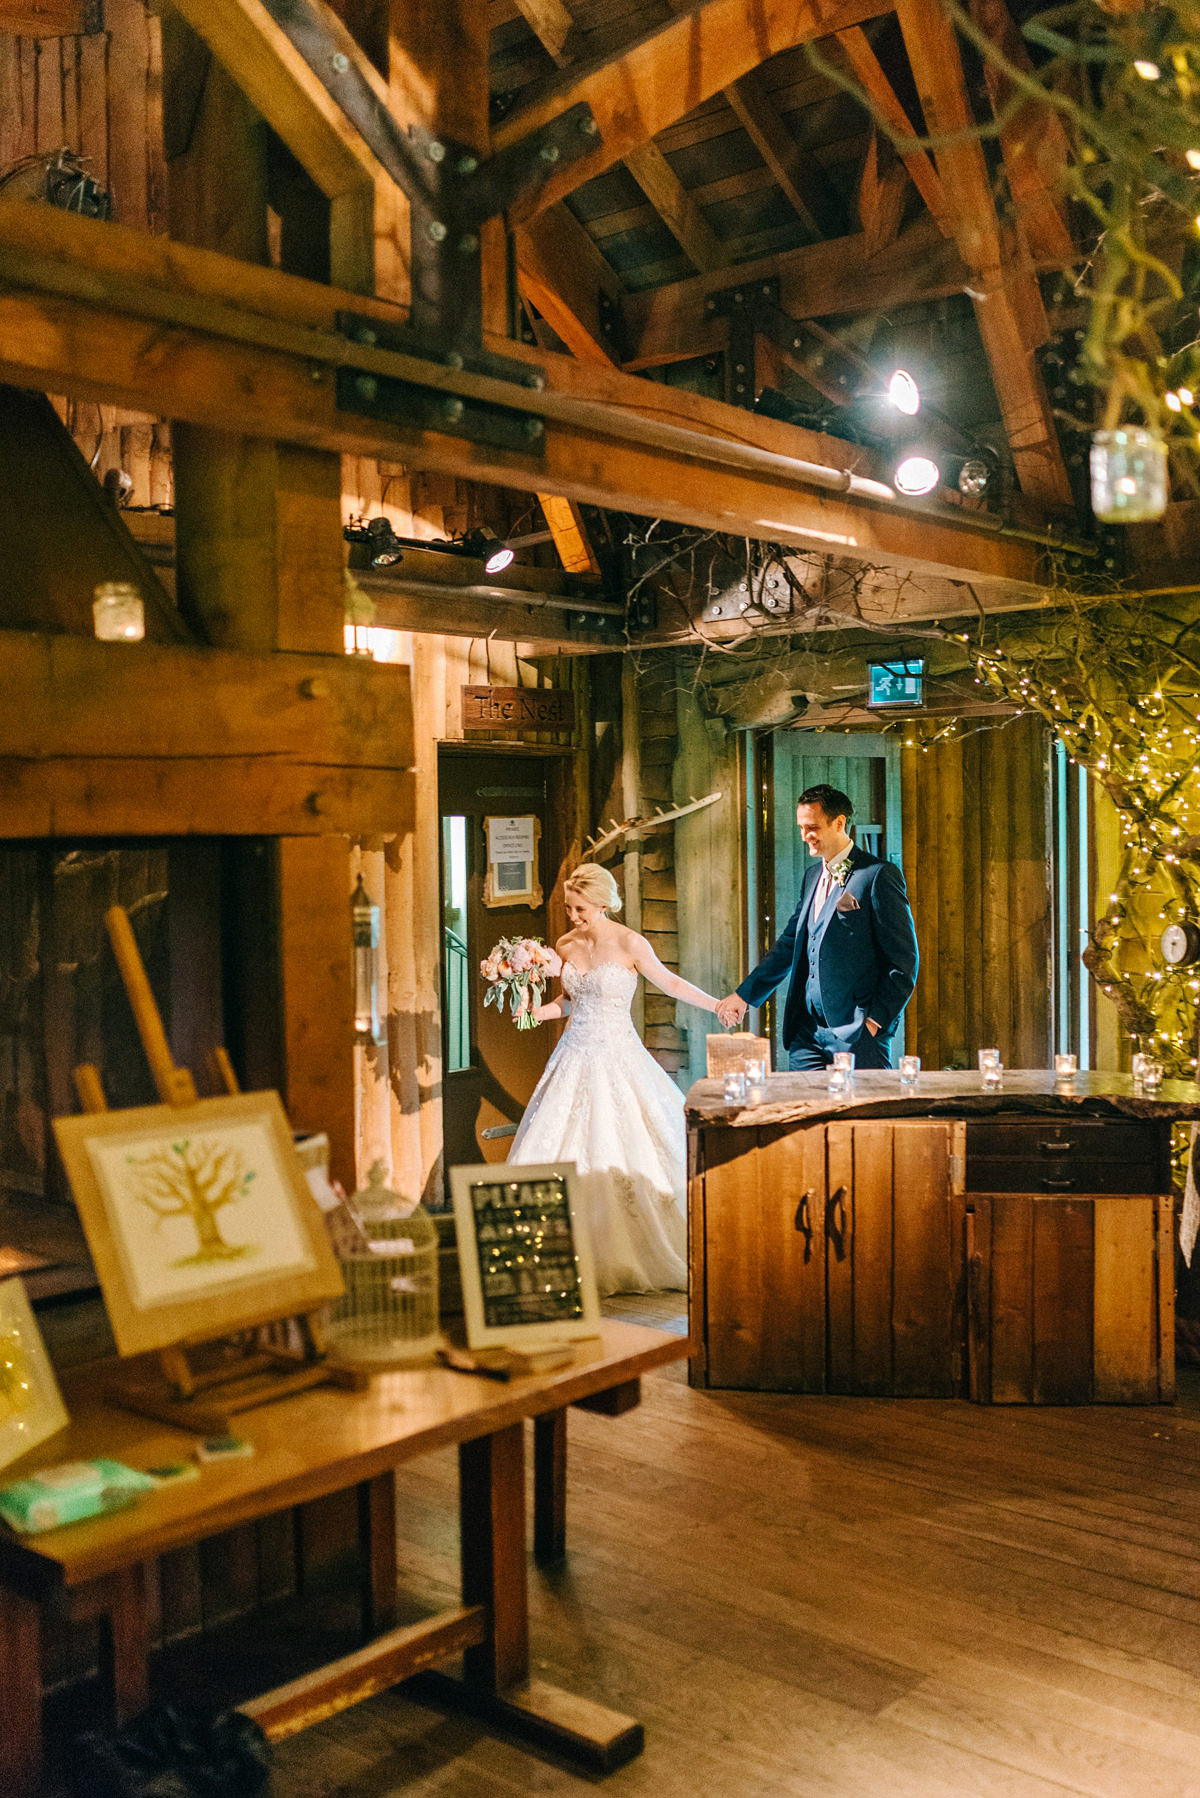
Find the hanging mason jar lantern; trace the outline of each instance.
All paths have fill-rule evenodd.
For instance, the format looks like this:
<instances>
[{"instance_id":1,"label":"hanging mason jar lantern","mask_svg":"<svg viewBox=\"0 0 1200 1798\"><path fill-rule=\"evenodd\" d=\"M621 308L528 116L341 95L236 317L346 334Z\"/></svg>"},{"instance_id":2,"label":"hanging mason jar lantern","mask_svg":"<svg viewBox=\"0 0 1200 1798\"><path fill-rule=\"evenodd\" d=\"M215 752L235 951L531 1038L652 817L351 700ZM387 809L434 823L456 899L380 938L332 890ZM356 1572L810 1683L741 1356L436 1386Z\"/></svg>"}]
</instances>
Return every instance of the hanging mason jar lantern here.
<instances>
[{"instance_id":1,"label":"hanging mason jar lantern","mask_svg":"<svg viewBox=\"0 0 1200 1798\"><path fill-rule=\"evenodd\" d=\"M355 1032L358 1042L374 1044L382 1040L378 991L379 908L370 898L359 873L351 904L354 960L355 1014Z\"/></svg>"},{"instance_id":2,"label":"hanging mason jar lantern","mask_svg":"<svg viewBox=\"0 0 1200 1798\"><path fill-rule=\"evenodd\" d=\"M95 586L93 604L94 634L100 641L141 641L145 634L144 607L141 595L132 583L120 581L107 581Z\"/></svg>"},{"instance_id":3,"label":"hanging mason jar lantern","mask_svg":"<svg viewBox=\"0 0 1200 1798\"><path fill-rule=\"evenodd\" d=\"M1165 513L1168 496L1167 447L1159 432L1146 428L1127 425L1094 433L1090 455L1092 509L1099 520L1110 523L1133 523L1157 519Z\"/></svg>"}]
</instances>

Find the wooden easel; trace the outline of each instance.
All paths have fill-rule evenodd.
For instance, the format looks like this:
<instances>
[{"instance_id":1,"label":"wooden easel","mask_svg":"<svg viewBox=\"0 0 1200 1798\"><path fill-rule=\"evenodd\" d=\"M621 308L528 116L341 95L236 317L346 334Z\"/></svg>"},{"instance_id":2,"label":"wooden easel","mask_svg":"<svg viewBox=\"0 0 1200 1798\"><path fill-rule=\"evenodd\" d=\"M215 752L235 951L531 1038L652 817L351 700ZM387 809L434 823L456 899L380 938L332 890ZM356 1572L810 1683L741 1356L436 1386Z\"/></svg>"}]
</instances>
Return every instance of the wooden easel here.
<instances>
[{"instance_id":1,"label":"wooden easel","mask_svg":"<svg viewBox=\"0 0 1200 1798\"><path fill-rule=\"evenodd\" d=\"M236 1337L196 1338L157 1350L157 1374L147 1356L141 1367L129 1366L112 1382L107 1396L129 1409L204 1435L229 1434L232 1418L251 1408L324 1383L362 1391L370 1383L365 1373L328 1362L317 1311L272 1318ZM165 1104L182 1108L198 1100L191 1070L174 1065L162 1021L125 908L113 905L104 915L107 929L159 1096ZM99 1070L91 1063L74 1068L74 1083L84 1111L97 1113L109 1110ZM237 1094L239 1086L227 1052L220 1045L211 1052L210 1066L226 1093Z\"/></svg>"}]
</instances>

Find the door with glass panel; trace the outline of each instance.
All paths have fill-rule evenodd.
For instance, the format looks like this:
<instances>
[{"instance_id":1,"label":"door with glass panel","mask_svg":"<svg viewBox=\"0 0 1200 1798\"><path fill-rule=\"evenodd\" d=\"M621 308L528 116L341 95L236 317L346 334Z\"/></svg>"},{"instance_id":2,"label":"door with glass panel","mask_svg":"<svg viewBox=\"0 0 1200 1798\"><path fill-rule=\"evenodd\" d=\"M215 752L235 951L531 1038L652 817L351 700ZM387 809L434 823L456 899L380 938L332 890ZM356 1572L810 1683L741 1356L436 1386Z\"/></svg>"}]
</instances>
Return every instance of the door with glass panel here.
<instances>
[{"instance_id":1,"label":"door with glass panel","mask_svg":"<svg viewBox=\"0 0 1200 1798\"><path fill-rule=\"evenodd\" d=\"M546 794L554 763L547 758L506 753L493 747L486 750L442 750L439 762L439 801L441 844L443 1079L445 1166L506 1159L512 1135L554 1044L546 1028L518 1031L508 1010L484 1005L486 989L478 967L495 943L503 937L547 937L547 902L557 866ZM518 863L497 862L488 891L488 820L533 820L534 881L543 888L540 905L504 901L505 892L525 884Z\"/></svg>"}]
</instances>

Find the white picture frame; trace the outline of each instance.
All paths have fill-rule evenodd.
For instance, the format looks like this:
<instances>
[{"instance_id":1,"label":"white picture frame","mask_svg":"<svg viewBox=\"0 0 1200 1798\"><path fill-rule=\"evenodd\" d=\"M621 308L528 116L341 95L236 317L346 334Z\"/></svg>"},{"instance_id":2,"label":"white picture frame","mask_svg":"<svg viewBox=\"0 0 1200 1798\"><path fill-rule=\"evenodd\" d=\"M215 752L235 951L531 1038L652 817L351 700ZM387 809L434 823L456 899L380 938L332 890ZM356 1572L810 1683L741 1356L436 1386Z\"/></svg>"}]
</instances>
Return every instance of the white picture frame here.
<instances>
[{"instance_id":1,"label":"white picture frame","mask_svg":"<svg viewBox=\"0 0 1200 1798\"><path fill-rule=\"evenodd\" d=\"M50 1360L22 1280L15 1276L0 1280L0 1469L6 1468L68 1424L68 1417Z\"/></svg>"},{"instance_id":2,"label":"white picture frame","mask_svg":"<svg viewBox=\"0 0 1200 1798\"><path fill-rule=\"evenodd\" d=\"M475 1349L490 1347L533 1348L599 1336L600 1311L590 1243L576 1189L577 1171L573 1163L533 1165L484 1164L453 1167L450 1172L468 1347Z\"/></svg>"}]
</instances>

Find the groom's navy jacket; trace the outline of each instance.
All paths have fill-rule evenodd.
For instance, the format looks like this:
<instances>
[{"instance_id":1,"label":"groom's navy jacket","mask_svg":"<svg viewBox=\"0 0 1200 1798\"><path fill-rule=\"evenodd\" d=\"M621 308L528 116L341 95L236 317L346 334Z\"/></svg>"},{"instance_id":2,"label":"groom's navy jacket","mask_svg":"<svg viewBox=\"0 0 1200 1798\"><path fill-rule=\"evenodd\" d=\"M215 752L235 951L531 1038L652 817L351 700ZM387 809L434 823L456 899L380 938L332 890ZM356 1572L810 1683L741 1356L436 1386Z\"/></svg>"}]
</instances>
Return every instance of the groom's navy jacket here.
<instances>
[{"instance_id":1,"label":"groom's navy jacket","mask_svg":"<svg viewBox=\"0 0 1200 1798\"><path fill-rule=\"evenodd\" d=\"M819 1041L823 1047L852 1047L871 1017L880 1027L879 1038L890 1039L915 985L918 967L918 945L902 873L894 865L853 846L847 859L849 872L840 890L835 887L815 923L809 916L823 864L817 857L805 873L797 906L781 936L736 990L749 1005L759 1005L790 975L782 1028L783 1044L788 1050L804 1039Z\"/></svg>"}]
</instances>

